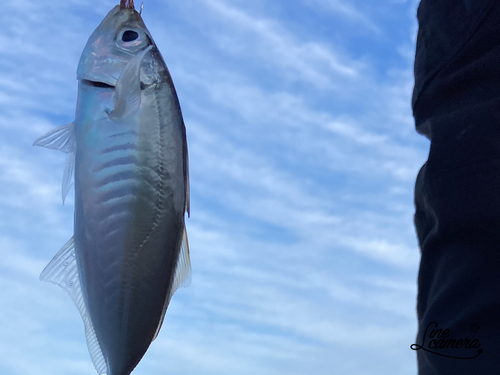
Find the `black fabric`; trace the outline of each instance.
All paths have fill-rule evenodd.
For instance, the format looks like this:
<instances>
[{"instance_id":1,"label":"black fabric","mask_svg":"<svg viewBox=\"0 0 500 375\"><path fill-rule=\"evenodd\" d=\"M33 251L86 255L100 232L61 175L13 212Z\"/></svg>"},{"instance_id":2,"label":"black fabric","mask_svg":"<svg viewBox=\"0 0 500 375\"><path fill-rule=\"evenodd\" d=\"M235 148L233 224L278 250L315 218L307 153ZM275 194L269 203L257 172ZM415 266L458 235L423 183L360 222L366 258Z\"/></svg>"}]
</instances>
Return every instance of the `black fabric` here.
<instances>
[{"instance_id":1,"label":"black fabric","mask_svg":"<svg viewBox=\"0 0 500 375\"><path fill-rule=\"evenodd\" d=\"M451 374L500 374L500 1L490 0L422 0L418 10L419 30L415 63L415 88L412 102L417 131L432 140L428 160L418 175L415 188L415 225L421 251L421 260L418 282L417 312L419 327L415 347L420 375ZM433 328L447 330L440 343L437 336L429 337ZM458 339L475 343L468 348L458 345ZM433 338L434 343L448 347L428 347Z\"/></svg>"}]
</instances>

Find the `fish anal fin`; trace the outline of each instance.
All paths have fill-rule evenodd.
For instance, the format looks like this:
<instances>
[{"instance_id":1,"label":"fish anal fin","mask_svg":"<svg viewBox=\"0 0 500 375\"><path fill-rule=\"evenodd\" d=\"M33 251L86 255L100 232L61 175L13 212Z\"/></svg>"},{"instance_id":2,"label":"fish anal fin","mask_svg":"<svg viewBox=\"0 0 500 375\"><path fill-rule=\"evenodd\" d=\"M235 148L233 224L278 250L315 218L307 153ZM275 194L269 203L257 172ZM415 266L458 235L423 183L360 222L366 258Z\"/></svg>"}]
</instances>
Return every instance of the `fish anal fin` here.
<instances>
[{"instance_id":1,"label":"fish anal fin","mask_svg":"<svg viewBox=\"0 0 500 375\"><path fill-rule=\"evenodd\" d=\"M174 279L169 293L165 301L162 314L157 329L153 338L154 341L159 333L165 317L168 306L172 297L175 292L180 286L185 287L190 285L191 279L191 266L189 248L188 240L187 235L186 229L184 226L181 248L179 256L176 267Z\"/></svg>"},{"instance_id":2,"label":"fish anal fin","mask_svg":"<svg viewBox=\"0 0 500 375\"><path fill-rule=\"evenodd\" d=\"M102 353L96 334L86 307L81 288L80 279L78 273L73 236L60 250L42 272L40 276L40 280L50 282L59 286L67 292L75 304L80 313L85 326L85 330L88 350L95 368L100 375L108 372L106 361Z\"/></svg>"}]
</instances>

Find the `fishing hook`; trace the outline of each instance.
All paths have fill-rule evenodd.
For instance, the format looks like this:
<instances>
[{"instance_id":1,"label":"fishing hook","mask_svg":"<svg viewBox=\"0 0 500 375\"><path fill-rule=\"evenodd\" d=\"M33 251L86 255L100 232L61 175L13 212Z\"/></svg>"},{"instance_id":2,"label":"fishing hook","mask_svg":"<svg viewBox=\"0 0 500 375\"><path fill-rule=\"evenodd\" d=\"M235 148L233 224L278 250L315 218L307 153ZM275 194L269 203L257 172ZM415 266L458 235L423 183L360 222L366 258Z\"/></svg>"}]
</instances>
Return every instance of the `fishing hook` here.
<instances>
[{"instance_id":1,"label":"fishing hook","mask_svg":"<svg viewBox=\"0 0 500 375\"><path fill-rule=\"evenodd\" d=\"M128 8L129 9L133 9L134 11L135 7L134 4L134 0L120 0L120 9L124 9Z\"/></svg>"}]
</instances>

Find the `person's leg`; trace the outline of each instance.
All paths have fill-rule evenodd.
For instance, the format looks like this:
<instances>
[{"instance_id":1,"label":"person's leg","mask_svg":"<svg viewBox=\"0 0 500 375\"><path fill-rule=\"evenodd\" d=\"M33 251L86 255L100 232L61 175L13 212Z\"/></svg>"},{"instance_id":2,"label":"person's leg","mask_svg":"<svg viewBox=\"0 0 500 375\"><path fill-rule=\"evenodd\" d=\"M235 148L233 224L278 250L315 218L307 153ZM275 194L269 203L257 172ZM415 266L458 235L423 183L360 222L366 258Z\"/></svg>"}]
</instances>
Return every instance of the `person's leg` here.
<instances>
[{"instance_id":1,"label":"person's leg","mask_svg":"<svg viewBox=\"0 0 500 375\"><path fill-rule=\"evenodd\" d=\"M415 67L415 88L413 102L417 130L432 140L428 160L418 175L415 191L415 222L421 253L421 260L418 282L417 310L419 329L415 344L411 347L417 351L419 374L500 374L500 3L495 0L423 0L419 9L419 30Z\"/></svg>"}]
</instances>

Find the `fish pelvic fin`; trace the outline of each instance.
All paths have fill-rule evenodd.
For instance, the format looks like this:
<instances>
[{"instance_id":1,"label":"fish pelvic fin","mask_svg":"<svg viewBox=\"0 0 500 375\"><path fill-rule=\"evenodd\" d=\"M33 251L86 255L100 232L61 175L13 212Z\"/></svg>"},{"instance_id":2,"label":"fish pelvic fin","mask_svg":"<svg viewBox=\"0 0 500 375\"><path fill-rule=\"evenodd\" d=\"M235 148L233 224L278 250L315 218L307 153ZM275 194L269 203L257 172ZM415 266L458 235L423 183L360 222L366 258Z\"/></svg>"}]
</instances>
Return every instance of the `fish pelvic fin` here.
<instances>
[{"instance_id":1,"label":"fish pelvic fin","mask_svg":"<svg viewBox=\"0 0 500 375\"><path fill-rule=\"evenodd\" d=\"M190 285L191 279L191 265L189 247L186 228L184 227L180 252L176 267L174 279L170 290L166 298L164 305L162 314L157 329L153 338L154 341L157 338L164 320L166 313L168 307L171 299L176 290L180 287L186 287Z\"/></svg>"},{"instance_id":2,"label":"fish pelvic fin","mask_svg":"<svg viewBox=\"0 0 500 375\"><path fill-rule=\"evenodd\" d=\"M112 111L106 110L110 119L114 121L118 121L133 114L139 110L141 102L141 92L140 69L143 58L152 48L151 45L130 59L123 70L116 84L114 100L115 107Z\"/></svg>"},{"instance_id":3,"label":"fish pelvic fin","mask_svg":"<svg viewBox=\"0 0 500 375\"><path fill-rule=\"evenodd\" d=\"M57 285L64 289L69 295L75 304L80 313L85 326L85 330L88 350L95 368L100 375L108 372L108 367L96 336L95 331L86 307L82 292L77 266L73 236L59 251L42 272L40 276L40 280L52 283Z\"/></svg>"},{"instance_id":4,"label":"fish pelvic fin","mask_svg":"<svg viewBox=\"0 0 500 375\"><path fill-rule=\"evenodd\" d=\"M34 141L33 145L61 151L67 153L63 175L62 184L62 197L63 205L74 180L74 173L76 149L76 136L74 123L70 123L51 130Z\"/></svg>"}]
</instances>

